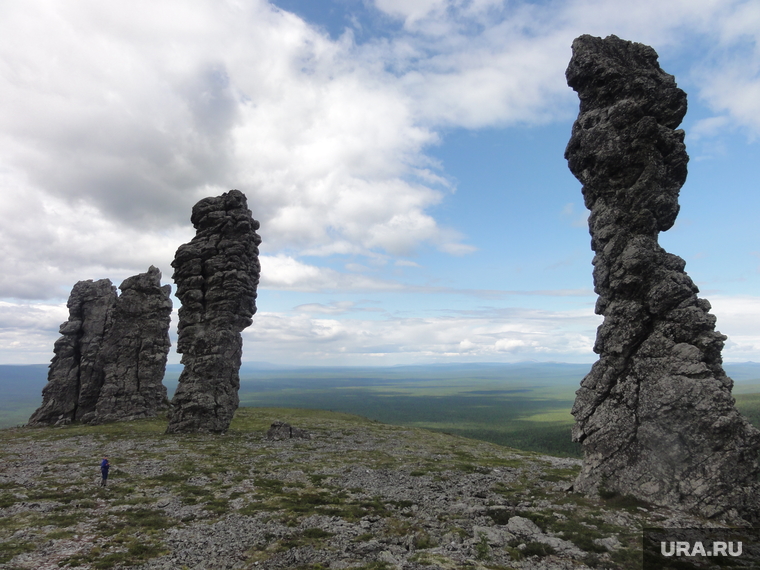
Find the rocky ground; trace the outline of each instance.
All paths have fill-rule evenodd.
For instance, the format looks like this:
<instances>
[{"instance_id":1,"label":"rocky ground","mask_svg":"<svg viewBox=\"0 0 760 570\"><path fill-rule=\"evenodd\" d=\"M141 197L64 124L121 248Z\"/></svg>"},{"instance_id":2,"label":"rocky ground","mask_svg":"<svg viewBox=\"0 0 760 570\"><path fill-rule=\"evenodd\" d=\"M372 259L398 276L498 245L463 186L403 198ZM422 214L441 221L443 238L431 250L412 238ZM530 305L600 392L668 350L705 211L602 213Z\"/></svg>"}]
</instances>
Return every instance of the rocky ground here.
<instances>
[{"instance_id":1,"label":"rocky ground","mask_svg":"<svg viewBox=\"0 0 760 570\"><path fill-rule=\"evenodd\" d=\"M144 420L98 426L69 426L58 428L22 428L0 431L0 569L127 568L146 570L205 569L461 569L641 569L641 529L645 526L696 526L705 522L623 498L589 499L568 491L581 461L522 452L500 446L429 431L380 424L352 416L317 411L241 408L226 435L164 435L166 420ZM264 433L273 420L284 420L311 433L311 439L267 440ZM113 465L108 488L99 487L99 461L106 454Z\"/></svg>"}]
</instances>

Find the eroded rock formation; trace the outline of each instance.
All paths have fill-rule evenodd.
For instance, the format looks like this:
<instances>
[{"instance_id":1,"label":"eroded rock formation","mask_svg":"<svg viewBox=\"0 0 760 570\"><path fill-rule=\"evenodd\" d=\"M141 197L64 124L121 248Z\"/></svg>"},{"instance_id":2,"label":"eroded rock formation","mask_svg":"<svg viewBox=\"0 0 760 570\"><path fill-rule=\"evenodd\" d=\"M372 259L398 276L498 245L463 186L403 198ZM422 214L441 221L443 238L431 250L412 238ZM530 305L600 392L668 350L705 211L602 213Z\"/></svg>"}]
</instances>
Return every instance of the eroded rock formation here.
<instances>
[{"instance_id":1,"label":"eroded rock formation","mask_svg":"<svg viewBox=\"0 0 760 570\"><path fill-rule=\"evenodd\" d=\"M126 279L121 285L122 295L118 296L115 288L109 279L80 281L73 288L68 301L69 318L60 328L61 337L55 342L54 355L48 373L48 382L43 391L43 404L30 418L29 425L65 424L74 421L92 423L152 416L167 407L166 390L162 383L170 343L168 333L171 309L170 286L160 287L160 271L151 266L148 272Z\"/></svg>"},{"instance_id":2,"label":"eroded rock formation","mask_svg":"<svg viewBox=\"0 0 760 570\"><path fill-rule=\"evenodd\" d=\"M244 194L235 189L216 197L207 198L194 205L191 218L197 234L190 242L179 247L172 265L175 269L173 277L177 286L176 294L180 301L177 351L181 353L184 366L177 390L171 404L168 432L222 432L227 429L238 406L239 373L242 351L241 331L252 323L252 317L256 310L255 300L260 271L257 248L261 241L256 231L260 224L253 219Z\"/></svg>"},{"instance_id":3,"label":"eroded rock formation","mask_svg":"<svg viewBox=\"0 0 760 570\"><path fill-rule=\"evenodd\" d=\"M62 424L81 419L83 415L94 413L103 379L103 373L99 355L107 329L110 325L111 315L117 296L116 289L108 278L95 281L79 281L73 287L68 300L69 319L58 329L62 336L54 343L54 354L48 373L48 382L43 389L43 403L29 419L29 425L41 425Z\"/></svg>"},{"instance_id":4,"label":"eroded rock formation","mask_svg":"<svg viewBox=\"0 0 760 570\"><path fill-rule=\"evenodd\" d=\"M603 488L660 505L679 506L708 517L741 517L758 521L758 455L760 435L736 410L731 393L733 383L722 368L721 350L726 337L714 330L716 320L707 301L697 297L698 289L685 272L685 261L658 246L658 233L672 227L679 210L678 195L688 172L683 130L676 130L686 112L686 96L671 76L660 69L654 49L611 36L604 39L585 35L574 40L572 58L566 73L568 84L578 93L581 109L565 154L571 171L582 184L594 253L594 284L598 297L596 312L604 316L594 348L600 357L582 383L574 405L574 439L582 443L584 456L583 467L574 489L593 493Z\"/></svg>"},{"instance_id":5,"label":"eroded rock formation","mask_svg":"<svg viewBox=\"0 0 760 570\"><path fill-rule=\"evenodd\" d=\"M120 286L121 294L116 301L112 314L112 322L101 351L103 367L103 383L92 420L98 423L152 417L168 408L167 391L162 382L170 346L169 330L172 307L170 296L171 285L160 285L161 272L152 265L147 272L125 279Z\"/></svg>"}]
</instances>

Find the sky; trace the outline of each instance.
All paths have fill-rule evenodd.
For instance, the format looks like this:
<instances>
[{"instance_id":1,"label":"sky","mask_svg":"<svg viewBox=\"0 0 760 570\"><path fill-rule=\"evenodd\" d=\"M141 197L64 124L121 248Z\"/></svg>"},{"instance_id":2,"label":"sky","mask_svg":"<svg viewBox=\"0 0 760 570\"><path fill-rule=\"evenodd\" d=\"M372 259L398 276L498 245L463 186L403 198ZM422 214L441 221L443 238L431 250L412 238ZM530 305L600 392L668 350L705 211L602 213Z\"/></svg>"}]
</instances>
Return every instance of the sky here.
<instances>
[{"instance_id":1,"label":"sky","mask_svg":"<svg viewBox=\"0 0 760 570\"><path fill-rule=\"evenodd\" d=\"M616 36L654 46L662 66L688 94L689 110L683 124L690 161L677 224L659 238L664 248L686 259L686 270L713 307L720 331L727 335L724 361L760 360L760 4L755 0L646 0L623 4L616 0L178 0L105 3L98 0L8 0L0 8L0 364L48 363L72 286L79 280L109 278L115 285L155 264L169 285L176 248L194 237L189 211L198 200L236 188L246 193L254 217L260 221L262 279L253 325L244 331L244 360L303 365L386 365L452 362L594 362L592 347L601 316L595 315L590 242L580 188L562 156L579 103L563 77L575 36Z\"/></svg>"}]
</instances>

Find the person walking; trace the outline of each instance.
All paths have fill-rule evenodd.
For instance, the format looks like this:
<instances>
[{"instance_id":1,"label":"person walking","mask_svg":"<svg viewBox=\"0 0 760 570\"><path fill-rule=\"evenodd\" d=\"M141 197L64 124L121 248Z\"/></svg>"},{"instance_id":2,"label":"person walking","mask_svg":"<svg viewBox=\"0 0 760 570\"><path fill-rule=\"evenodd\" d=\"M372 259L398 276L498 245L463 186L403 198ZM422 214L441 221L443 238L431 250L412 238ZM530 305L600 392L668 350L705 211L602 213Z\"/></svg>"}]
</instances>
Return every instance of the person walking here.
<instances>
[{"instance_id":1,"label":"person walking","mask_svg":"<svg viewBox=\"0 0 760 570\"><path fill-rule=\"evenodd\" d=\"M102 475L101 486L105 487L106 485L110 467L109 461L107 457L104 457L100 465L101 473Z\"/></svg>"}]
</instances>

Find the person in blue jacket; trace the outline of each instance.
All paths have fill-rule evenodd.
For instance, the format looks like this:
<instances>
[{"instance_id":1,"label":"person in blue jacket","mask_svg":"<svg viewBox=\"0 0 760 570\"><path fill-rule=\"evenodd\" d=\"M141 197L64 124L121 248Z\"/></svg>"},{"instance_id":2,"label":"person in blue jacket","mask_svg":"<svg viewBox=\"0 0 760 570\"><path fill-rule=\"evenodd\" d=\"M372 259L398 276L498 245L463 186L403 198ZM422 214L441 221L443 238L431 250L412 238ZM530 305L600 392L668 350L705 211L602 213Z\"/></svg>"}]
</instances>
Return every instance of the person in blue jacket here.
<instances>
[{"instance_id":1,"label":"person in blue jacket","mask_svg":"<svg viewBox=\"0 0 760 570\"><path fill-rule=\"evenodd\" d=\"M101 463L100 467L102 476L101 485L105 487L106 485L110 467L109 461L107 457L104 457Z\"/></svg>"}]
</instances>

